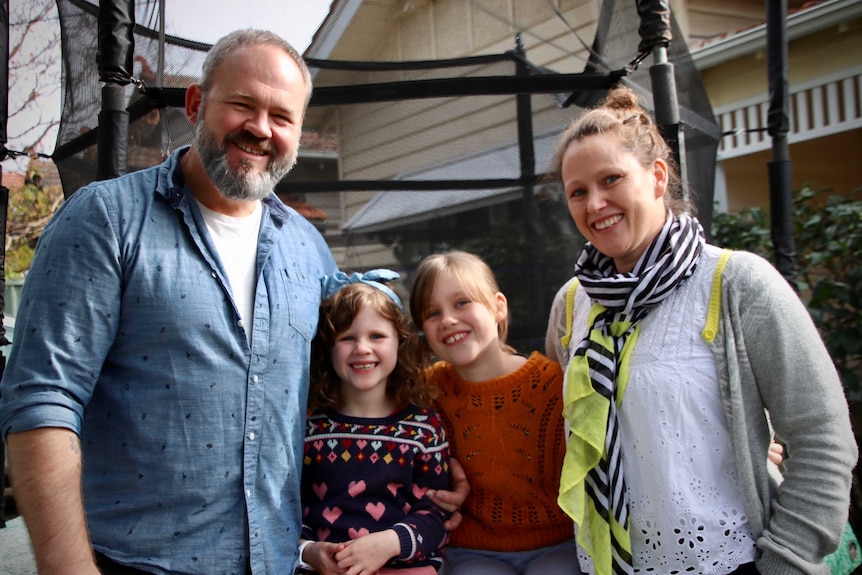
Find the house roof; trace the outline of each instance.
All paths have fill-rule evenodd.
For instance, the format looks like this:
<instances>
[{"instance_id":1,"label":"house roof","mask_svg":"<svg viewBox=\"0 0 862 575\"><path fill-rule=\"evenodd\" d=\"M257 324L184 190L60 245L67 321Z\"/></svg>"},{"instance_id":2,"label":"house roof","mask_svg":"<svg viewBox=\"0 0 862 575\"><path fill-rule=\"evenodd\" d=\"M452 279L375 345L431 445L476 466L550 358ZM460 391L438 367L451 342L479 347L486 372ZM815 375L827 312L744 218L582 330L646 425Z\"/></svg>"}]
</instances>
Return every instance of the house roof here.
<instances>
[{"instance_id":1,"label":"house roof","mask_svg":"<svg viewBox=\"0 0 862 575\"><path fill-rule=\"evenodd\" d=\"M288 197L280 196L283 202L288 206L296 210L300 215L309 220L316 221L323 221L328 218L328 214L323 210L305 201L297 199L292 199Z\"/></svg>"},{"instance_id":2,"label":"house roof","mask_svg":"<svg viewBox=\"0 0 862 575\"><path fill-rule=\"evenodd\" d=\"M300 156L325 155L337 156L338 150L338 140L336 135L331 133L321 133L313 131L303 131L301 135L300 144Z\"/></svg>"},{"instance_id":3,"label":"house roof","mask_svg":"<svg viewBox=\"0 0 862 575\"><path fill-rule=\"evenodd\" d=\"M310 43L303 56L307 58L318 58L323 59L328 58L337 43L345 31L364 0L333 0L328 14L315 32Z\"/></svg>"},{"instance_id":4,"label":"house roof","mask_svg":"<svg viewBox=\"0 0 862 575\"><path fill-rule=\"evenodd\" d=\"M404 190L379 192L341 227L344 231L356 233L371 233L400 227L474 209L507 202L521 197L523 192L519 186L501 189L426 191ZM520 177L519 149L516 143L492 148L418 171L398 178L405 181L418 180L452 180L469 177L473 179L494 179L507 178L516 179ZM535 138L535 158L551 158L561 131L556 130Z\"/></svg>"},{"instance_id":5,"label":"house roof","mask_svg":"<svg viewBox=\"0 0 862 575\"><path fill-rule=\"evenodd\" d=\"M32 170L38 170L42 179L41 186L62 186L57 168L53 161L49 160L34 159L30 161L28 168L28 173ZM27 181L28 175L23 173L9 172L3 171L2 176L2 185L6 187L11 191L15 191L23 187Z\"/></svg>"},{"instance_id":6,"label":"house roof","mask_svg":"<svg viewBox=\"0 0 862 575\"><path fill-rule=\"evenodd\" d=\"M24 174L7 172L3 171L2 174L2 185L11 190L17 190L24 186L26 176Z\"/></svg>"},{"instance_id":7,"label":"house roof","mask_svg":"<svg viewBox=\"0 0 862 575\"><path fill-rule=\"evenodd\" d=\"M839 24L848 20L862 16L862 3L858 0L813 0L794 10L790 10L786 20L787 40L793 40ZM692 59L699 70L707 69L766 48L766 21L754 26L714 38L707 43L690 51Z\"/></svg>"}]
</instances>

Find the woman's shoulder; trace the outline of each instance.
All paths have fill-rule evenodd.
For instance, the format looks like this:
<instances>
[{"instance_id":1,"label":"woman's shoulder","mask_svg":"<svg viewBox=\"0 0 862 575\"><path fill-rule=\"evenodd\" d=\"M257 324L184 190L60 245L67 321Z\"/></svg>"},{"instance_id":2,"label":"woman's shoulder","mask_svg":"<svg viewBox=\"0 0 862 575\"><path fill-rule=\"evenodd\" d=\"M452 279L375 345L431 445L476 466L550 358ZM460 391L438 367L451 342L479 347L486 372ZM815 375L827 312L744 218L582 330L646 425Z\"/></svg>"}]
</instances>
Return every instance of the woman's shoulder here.
<instances>
[{"instance_id":1,"label":"woman's shoulder","mask_svg":"<svg viewBox=\"0 0 862 575\"><path fill-rule=\"evenodd\" d=\"M759 288L765 285L770 286L783 283L775 281L784 279L772 263L763 257L752 252L732 250L729 254L722 274L729 287L746 291Z\"/></svg>"},{"instance_id":2,"label":"woman's shoulder","mask_svg":"<svg viewBox=\"0 0 862 575\"><path fill-rule=\"evenodd\" d=\"M810 317L798 294L772 263L760 255L745 251L731 251L721 271L721 308L734 308L745 312L746 316L752 317L764 314L768 317L781 317L784 322L802 321L809 322Z\"/></svg>"}]
</instances>

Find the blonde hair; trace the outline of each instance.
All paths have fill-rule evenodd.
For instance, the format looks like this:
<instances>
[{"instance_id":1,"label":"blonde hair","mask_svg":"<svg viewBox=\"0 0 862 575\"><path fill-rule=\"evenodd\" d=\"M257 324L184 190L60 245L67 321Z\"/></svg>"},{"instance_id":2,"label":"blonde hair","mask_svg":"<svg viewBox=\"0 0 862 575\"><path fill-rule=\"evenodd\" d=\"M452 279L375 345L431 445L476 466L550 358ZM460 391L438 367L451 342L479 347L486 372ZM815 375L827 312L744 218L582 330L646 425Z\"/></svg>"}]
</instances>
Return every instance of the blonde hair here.
<instances>
[{"instance_id":1,"label":"blonde hair","mask_svg":"<svg viewBox=\"0 0 862 575\"><path fill-rule=\"evenodd\" d=\"M338 336L349 328L358 314L365 309L371 309L392 324L398 337L398 349L396 366L387 379L386 390L388 396L400 405L414 404L423 407L428 407L436 396L437 388L425 379L426 355L413 324L397 303L382 291L363 283L346 285L320 304L318 331L312 343L311 380L309 395L309 410L313 413L329 408L338 408L344 403L340 390L341 380L334 368L332 361L332 350Z\"/></svg>"},{"instance_id":2,"label":"blonde hair","mask_svg":"<svg viewBox=\"0 0 862 575\"><path fill-rule=\"evenodd\" d=\"M497 304L496 294L500 292L497 282L489 266L479 256L463 251L452 251L444 253L434 254L425 258L417 268L410 293L410 310L413 321L419 327L427 316L434 287L438 279L445 273L451 273L457 278L470 298L481 303L495 313ZM497 330L501 348L515 354L515 350L506 344L508 332L508 318L497 322Z\"/></svg>"},{"instance_id":3,"label":"blonde hair","mask_svg":"<svg viewBox=\"0 0 862 575\"><path fill-rule=\"evenodd\" d=\"M569 127L560 138L551 165L551 174L556 181L562 181L562 160L570 145L575 142L580 142L589 136L613 133L618 136L624 148L635 156L643 167L649 168L655 160L660 159L668 165L668 187L664 197L665 205L676 215L693 212L693 205L682 197L682 184L671 149L662 136L649 114L639 105L637 96L630 88L620 85L610 91L604 101L594 108L587 110L576 120Z\"/></svg>"}]
</instances>

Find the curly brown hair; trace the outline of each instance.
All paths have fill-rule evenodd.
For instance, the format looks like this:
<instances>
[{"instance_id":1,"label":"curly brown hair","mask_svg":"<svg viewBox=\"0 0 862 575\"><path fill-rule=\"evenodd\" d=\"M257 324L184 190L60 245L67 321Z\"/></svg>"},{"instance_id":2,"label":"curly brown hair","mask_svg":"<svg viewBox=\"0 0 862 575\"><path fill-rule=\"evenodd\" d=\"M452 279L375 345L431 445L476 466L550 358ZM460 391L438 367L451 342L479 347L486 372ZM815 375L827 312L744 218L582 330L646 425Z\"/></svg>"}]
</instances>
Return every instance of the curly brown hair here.
<instances>
[{"instance_id":1,"label":"curly brown hair","mask_svg":"<svg viewBox=\"0 0 862 575\"><path fill-rule=\"evenodd\" d=\"M317 334L312 342L311 365L311 378L308 407L313 414L330 408L338 409L344 404L340 391L341 379L335 371L332 362L332 350L338 336L349 328L358 314L364 309L371 308L394 326L399 342L396 366L387 379L386 394L399 405L415 404L421 407L430 406L437 394L437 387L426 379L424 370L428 360L415 328L410 319L392 299L380 290L363 283L354 283L341 288L334 294L321 302Z\"/></svg>"}]
</instances>

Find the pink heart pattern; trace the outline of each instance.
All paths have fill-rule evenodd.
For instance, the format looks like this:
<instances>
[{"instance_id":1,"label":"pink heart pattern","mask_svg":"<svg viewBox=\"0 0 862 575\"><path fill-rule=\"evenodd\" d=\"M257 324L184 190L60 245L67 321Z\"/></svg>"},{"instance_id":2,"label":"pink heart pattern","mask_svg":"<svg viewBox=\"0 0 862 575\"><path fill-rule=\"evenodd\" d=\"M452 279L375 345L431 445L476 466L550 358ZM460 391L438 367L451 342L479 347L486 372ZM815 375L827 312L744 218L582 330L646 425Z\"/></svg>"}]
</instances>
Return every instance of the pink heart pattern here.
<instances>
[{"instance_id":1,"label":"pink heart pattern","mask_svg":"<svg viewBox=\"0 0 862 575\"><path fill-rule=\"evenodd\" d=\"M342 512L340 508L336 507L332 508L327 507L323 510L322 514L325 520L329 522L330 524L334 524L337 519L341 516Z\"/></svg>"},{"instance_id":2,"label":"pink heart pattern","mask_svg":"<svg viewBox=\"0 0 862 575\"><path fill-rule=\"evenodd\" d=\"M422 499L420 506L429 504L424 497L427 490L445 487L445 476L448 471L448 447L437 415L426 416L424 409L391 423L342 421L328 414L310 415L305 448L302 501L303 507L303 528L308 535L321 541L350 541L391 526L394 522L404 522L413 529L414 506ZM441 528L439 535L435 532L426 545L425 538L433 533L416 532L414 541L422 548L420 554L435 553L444 534Z\"/></svg>"},{"instance_id":3,"label":"pink heart pattern","mask_svg":"<svg viewBox=\"0 0 862 575\"><path fill-rule=\"evenodd\" d=\"M357 530L353 528L348 528L348 534L351 539L357 539L361 537L369 534L369 530L365 528L361 528Z\"/></svg>"},{"instance_id":4,"label":"pink heart pattern","mask_svg":"<svg viewBox=\"0 0 862 575\"><path fill-rule=\"evenodd\" d=\"M370 502L365 505L366 512L373 517L375 521L379 521L383 515L385 511L385 505L381 502L374 504Z\"/></svg>"},{"instance_id":5,"label":"pink heart pattern","mask_svg":"<svg viewBox=\"0 0 862 575\"><path fill-rule=\"evenodd\" d=\"M328 489L325 483L319 484L313 484L312 489L319 499L323 500L326 493Z\"/></svg>"},{"instance_id":6,"label":"pink heart pattern","mask_svg":"<svg viewBox=\"0 0 862 575\"><path fill-rule=\"evenodd\" d=\"M389 491L393 496L393 497L397 495L398 489L399 489L404 486L402 485L404 484L391 482L387 484L387 488Z\"/></svg>"},{"instance_id":7,"label":"pink heart pattern","mask_svg":"<svg viewBox=\"0 0 862 575\"><path fill-rule=\"evenodd\" d=\"M348 492L351 497L355 497L365 491L366 488L366 484L364 480L357 481L351 481L348 488Z\"/></svg>"}]
</instances>

